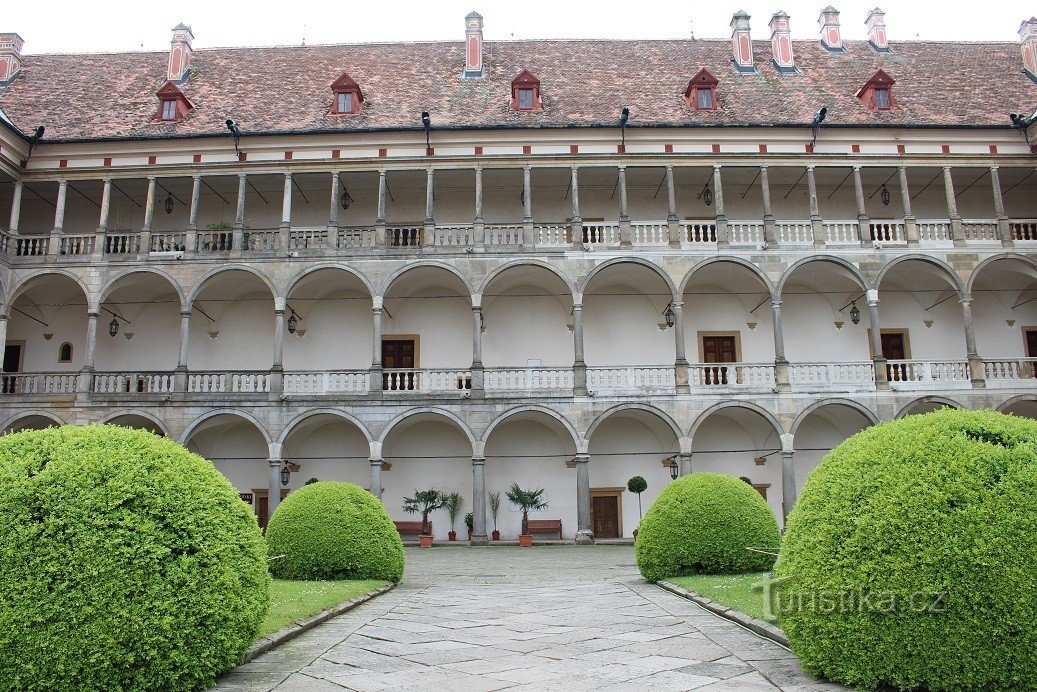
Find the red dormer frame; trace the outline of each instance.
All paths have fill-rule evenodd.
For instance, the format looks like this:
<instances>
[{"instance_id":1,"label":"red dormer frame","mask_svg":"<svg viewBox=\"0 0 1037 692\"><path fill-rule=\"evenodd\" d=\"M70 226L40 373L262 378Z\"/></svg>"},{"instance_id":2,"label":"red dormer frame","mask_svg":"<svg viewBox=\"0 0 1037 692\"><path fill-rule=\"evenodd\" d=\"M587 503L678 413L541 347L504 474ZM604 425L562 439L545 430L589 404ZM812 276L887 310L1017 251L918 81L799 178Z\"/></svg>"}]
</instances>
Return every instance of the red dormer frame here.
<instances>
[{"instance_id":1,"label":"red dormer frame","mask_svg":"<svg viewBox=\"0 0 1037 692\"><path fill-rule=\"evenodd\" d=\"M330 114L344 115L360 113L365 99L358 83L346 73L344 73L332 83L331 88L334 95L330 110Z\"/></svg>"},{"instance_id":2,"label":"red dormer frame","mask_svg":"<svg viewBox=\"0 0 1037 692\"><path fill-rule=\"evenodd\" d=\"M716 93L719 82L709 71L703 68L690 80L684 94L687 105L694 110L720 110L721 106ZM700 91L704 100L708 100L709 105L700 104Z\"/></svg>"},{"instance_id":3,"label":"red dormer frame","mask_svg":"<svg viewBox=\"0 0 1037 692\"><path fill-rule=\"evenodd\" d=\"M895 80L879 68L868 80L856 95L870 110L892 110L900 108L893 97L893 87Z\"/></svg>"},{"instance_id":4,"label":"red dormer frame","mask_svg":"<svg viewBox=\"0 0 1037 692\"><path fill-rule=\"evenodd\" d=\"M190 101L178 87L169 80L156 92L158 99L158 109L153 118L153 122L176 122L183 119L194 107Z\"/></svg>"},{"instance_id":5,"label":"red dormer frame","mask_svg":"<svg viewBox=\"0 0 1037 692\"><path fill-rule=\"evenodd\" d=\"M512 111L521 112L533 112L543 110L541 95L541 84L539 79L527 70L523 69L512 81L511 88L511 102L510 107Z\"/></svg>"}]
</instances>

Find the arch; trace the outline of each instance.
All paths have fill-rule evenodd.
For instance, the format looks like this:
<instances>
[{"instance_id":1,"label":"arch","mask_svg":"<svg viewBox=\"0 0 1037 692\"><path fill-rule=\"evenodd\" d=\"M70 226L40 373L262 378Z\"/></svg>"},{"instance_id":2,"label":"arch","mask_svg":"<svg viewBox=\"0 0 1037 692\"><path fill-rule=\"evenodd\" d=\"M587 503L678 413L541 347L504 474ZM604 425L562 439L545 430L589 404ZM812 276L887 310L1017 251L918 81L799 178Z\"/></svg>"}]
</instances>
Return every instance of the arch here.
<instances>
[{"instance_id":1,"label":"arch","mask_svg":"<svg viewBox=\"0 0 1037 692\"><path fill-rule=\"evenodd\" d=\"M179 439L180 443L186 445L199 426L208 420L221 415L227 415L237 417L252 424L258 431L269 446L271 439L265 427L252 414L236 409L222 408L207 412L196 418L186 429Z\"/></svg>"},{"instance_id":2,"label":"arch","mask_svg":"<svg viewBox=\"0 0 1037 692\"><path fill-rule=\"evenodd\" d=\"M168 282L180 300L181 311L188 309L188 305L185 301L185 295L183 289L177 281L169 274L161 269L146 267L127 269L121 272L107 282L97 294L97 305L100 306L114 289L119 282L126 277L135 274L153 274L158 276Z\"/></svg>"},{"instance_id":3,"label":"arch","mask_svg":"<svg viewBox=\"0 0 1037 692\"><path fill-rule=\"evenodd\" d=\"M866 406L860 402L844 398L831 398L817 401L805 408L797 417L790 429L790 433L794 438L797 431L802 422L812 413L825 406L840 405L855 410L867 419L870 425L874 425L880 422L877 415Z\"/></svg>"},{"instance_id":4,"label":"arch","mask_svg":"<svg viewBox=\"0 0 1037 692\"><path fill-rule=\"evenodd\" d=\"M470 296L473 294L473 288L471 283L458 269L444 262L432 260L425 260L406 264L386 278L383 284L380 294L384 297L390 290L395 282L405 274L414 270L422 268L437 268L442 269L455 276L460 280Z\"/></svg>"},{"instance_id":5,"label":"arch","mask_svg":"<svg viewBox=\"0 0 1037 692\"><path fill-rule=\"evenodd\" d=\"M670 415L659 409L646 404L634 403L626 403L617 405L607 409L597 416L588 429L585 435L585 439L589 442L592 438L594 432L603 422L613 415L628 410L638 410L654 416L663 422L670 428L678 442L683 436L681 428Z\"/></svg>"},{"instance_id":6,"label":"arch","mask_svg":"<svg viewBox=\"0 0 1037 692\"><path fill-rule=\"evenodd\" d=\"M686 274L680 283L678 296L683 296L687 289L688 285L695 274L707 267L719 263L730 263L738 265L746 269L759 279L768 294L775 295L775 290L773 284L760 268L751 262L742 258L732 256L728 257L711 257L693 266Z\"/></svg>"},{"instance_id":7,"label":"arch","mask_svg":"<svg viewBox=\"0 0 1037 692\"><path fill-rule=\"evenodd\" d=\"M785 433L784 429L775 416L761 406L750 401L723 401L715 404L704 410L696 419L692 424L688 431L688 437L694 439L695 432L706 419L711 415L727 408L739 408L751 411L759 415L771 425L776 435L780 440Z\"/></svg>"},{"instance_id":8,"label":"arch","mask_svg":"<svg viewBox=\"0 0 1037 692\"><path fill-rule=\"evenodd\" d=\"M1017 403L1028 402L1032 402L1037 403L1037 394L1022 394L1010 398L1004 401L995 408L996 411L1004 413L1007 409Z\"/></svg>"},{"instance_id":9,"label":"arch","mask_svg":"<svg viewBox=\"0 0 1037 692\"><path fill-rule=\"evenodd\" d=\"M301 281L310 275L323 270L337 270L353 276L361 282L371 296L375 296L375 290L373 285L369 279L361 272L345 264L334 262L323 262L305 269L293 276L285 287L283 295L286 299Z\"/></svg>"},{"instance_id":10,"label":"arch","mask_svg":"<svg viewBox=\"0 0 1037 692\"><path fill-rule=\"evenodd\" d=\"M965 287L961 280L946 262L931 256L916 253L899 256L882 267L876 276L872 287L876 290L881 290L881 282L892 268L905 262L918 261L928 264L938 269L956 291L960 297L964 295Z\"/></svg>"},{"instance_id":11,"label":"arch","mask_svg":"<svg viewBox=\"0 0 1037 692\"><path fill-rule=\"evenodd\" d=\"M484 444L488 441L491 434L495 428L507 421L511 417L522 413L531 412L535 412L543 414L555 420L567 430L571 435L574 446L579 448L580 437L573 425L561 414L549 408L535 405L529 405L527 406L521 406L510 409L501 414L488 425L484 431L480 439Z\"/></svg>"},{"instance_id":12,"label":"arch","mask_svg":"<svg viewBox=\"0 0 1037 692\"><path fill-rule=\"evenodd\" d=\"M58 426L66 425L67 423L54 414L44 410L35 409L35 410L24 411L13 416L5 421L3 425L2 432L9 432L12 426L19 421L27 418L38 417L46 418Z\"/></svg>"},{"instance_id":13,"label":"arch","mask_svg":"<svg viewBox=\"0 0 1037 692\"><path fill-rule=\"evenodd\" d=\"M1017 260L1029 265L1037 271L1037 261L1032 257L1015 252L1003 253L985 258L974 267L968 279L966 286L967 294L971 295L978 276L990 265L999 261L1010 260Z\"/></svg>"},{"instance_id":14,"label":"arch","mask_svg":"<svg viewBox=\"0 0 1037 692\"><path fill-rule=\"evenodd\" d=\"M29 288L31 284L39 279L49 276L61 276L72 280L80 289L87 304L87 311L96 310L96 306L92 303L91 299L92 295L88 288L76 274L62 269L48 269L43 271L37 272L23 278L12 287L9 300L6 304L9 308L17 299L23 293Z\"/></svg>"},{"instance_id":15,"label":"arch","mask_svg":"<svg viewBox=\"0 0 1037 692\"><path fill-rule=\"evenodd\" d=\"M263 282L271 293L271 297L275 300L279 297L272 281L264 273L257 269L248 265L243 264L237 265L220 266L210 270L201 276L192 288L188 297L187 306L192 305L200 292L209 280L219 274L236 271L241 271L253 274Z\"/></svg>"},{"instance_id":16,"label":"arch","mask_svg":"<svg viewBox=\"0 0 1037 692\"><path fill-rule=\"evenodd\" d=\"M862 291L867 291L868 285L863 275L858 268L849 261L843 258L837 256L824 254L825 255L816 255L800 259L788 267L782 275L775 290L779 296L784 292L785 285L793 273L798 269L807 264L817 262L822 262L836 265L845 269L849 272L853 279L857 281Z\"/></svg>"},{"instance_id":17,"label":"arch","mask_svg":"<svg viewBox=\"0 0 1037 692\"><path fill-rule=\"evenodd\" d=\"M591 269L579 286L579 294L584 295L592 281L596 276L607 268L623 264L635 264L645 267L660 277L670 292L672 300L679 300L679 295L670 276L657 264L638 257L619 257L604 262Z\"/></svg>"},{"instance_id":18,"label":"arch","mask_svg":"<svg viewBox=\"0 0 1037 692\"><path fill-rule=\"evenodd\" d=\"M161 430L164 436L169 437L169 432L167 426L154 415L146 411L138 409L121 409L108 413L98 421L103 424L111 423L114 419L125 416L134 416L148 420Z\"/></svg>"},{"instance_id":19,"label":"arch","mask_svg":"<svg viewBox=\"0 0 1037 692\"><path fill-rule=\"evenodd\" d=\"M480 295L484 294L491 283L501 275L511 269L522 267L536 267L544 269L555 276L562 281L569 291L571 296L575 293L575 288L572 282L566 277L556 268L541 260L529 259L510 260L509 261L493 269L484 279L478 290Z\"/></svg>"},{"instance_id":20,"label":"arch","mask_svg":"<svg viewBox=\"0 0 1037 692\"><path fill-rule=\"evenodd\" d=\"M464 434L472 445L474 450L477 439L467 424L455 414L447 410L436 407L418 407L406 411L400 414L387 424L377 440L379 444L383 444L396 426L410 418L423 414L431 415L446 419L458 427Z\"/></svg>"},{"instance_id":21,"label":"arch","mask_svg":"<svg viewBox=\"0 0 1037 692\"><path fill-rule=\"evenodd\" d=\"M369 443L373 439L368 429L357 417L343 410L332 408L319 408L306 411L295 418L287 425L278 439L278 443L283 445L294 431L309 419L321 415L327 415L332 416L353 424L362 434Z\"/></svg>"},{"instance_id":22,"label":"arch","mask_svg":"<svg viewBox=\"0 0 1037 692\"><path fill-rule=\"evenodd\" d=\"M938 395L930 395L917 398L909 402L899 409L893 419L899 419L910 413L910 409L922 403L935 403L942 404L951 408L964 410L968 408L960 403L947 397Z\"/></svg>"}]
</instances>

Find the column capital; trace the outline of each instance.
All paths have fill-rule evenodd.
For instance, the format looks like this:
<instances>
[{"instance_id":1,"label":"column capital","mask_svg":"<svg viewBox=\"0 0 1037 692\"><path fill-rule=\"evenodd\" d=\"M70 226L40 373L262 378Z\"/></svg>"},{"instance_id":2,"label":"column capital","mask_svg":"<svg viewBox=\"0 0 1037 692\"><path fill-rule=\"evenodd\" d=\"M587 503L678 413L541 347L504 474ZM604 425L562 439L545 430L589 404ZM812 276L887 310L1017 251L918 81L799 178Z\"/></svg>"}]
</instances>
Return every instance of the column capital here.
<instances>
[{"instance_id":1,"label":"column capital","mask_svg":"<svg viewBox=\"0 0 1037 692\"><path fill-rule=\"evenodd\" d=\"M87 315L89 319L97 319L99 316L99 311L94 310L96 311L89 311L88 310Z\"/></svg>"},{"instance_id":2,"label":"column capital","mask_svg":"<svg viewBox=\"0 0 1037 692\"><path fill-rule=\"evenodd\" d=\"M268 460L268 465L272 468L278 468L282 465L283 461L281 458L270 457Z\"/></svg>"},{"instance_id":3,"label":"column capital","mask_svg":"<svg viewBox=\"0 0 1037 692\"><path fill-rule=\"evenodd\" d=\"M716 173L720 172L721 168L721 164L717 163L713 165L713 169L715 173Z\"/></svg>"},{"instance_id":4,"label":"column capital","mask_svg":"<svg viewBox=\"0 0 1037 692\"><path fill-rule=\"evenodd\" d=\"M287 170L283 172L283 174L285 178L290 180L292 177L292 172Z\"/></svg>"},{"instance_id":5,"label":"column capital","mask_svg":"<svg viewBox=\"0 0 1037 692\"><path fill-rule=\"evenodd\" d=\"M577 453L575 456L576 463L581 464L590 462L590 453Z\"/></svg>"},{"instance_id":6,"label":"column capital","mask_svg":"<svg viewBox=\"0 0 1037 692\"><path fill-rule=\"evenodd\" d=\"M665 166L666 171L671 172L672 172L673 168L673 165L669 163L668 162Z\"/></svg>"},{"instance_id":7,"label":"column capital","mask_svg":"<svg viewBox=\"0 0 1037 692\"><path fill-rule=\"evenodd\" d=\"M181 310L180 313L181 318L190 318L192 314L192 312L189 308L188 310Z\"/></svg>"},{"instance_id":8,"label":"column capital","mask_svg":"<svg viewBox=\"0 0 1037 692\"><path fill-rule=\"evenodd\" d=\"M245 180L247 177L247 173L243 172L239 172L238 174L239 180Z\"/></svg>"},{"instance_id":9,"label":"column capital","mask_svg":"<svg viewBox=\"0 0 1037 692\"><path fill-rule=\"evenodd\" d=\"M579 166L576 164L572 164L571 167L572 172L576 173L579 169Z\"/></svg>"},{"instance_id":10,"label":"column capital","mask_svg":"<svg viewBox=\"0 0 1037 692\"><path fill-rule=\"evenodd\" d=\"M377 171L379 172L379 176L382 177L386 176L387 172L387 168L381 168Z\"/></svg>"},{"instance_id":11,"label":"column capital","mask_svg":"<svg viewBox=\"0 0 1037 692\"><path fill-rule=\"evenodd\" d=\"M474 455L476 456L472 456L472 465L484 465L486 460L484 456Z\"/></svg>"},{"instance_id":12,"label":"column capital","mask_svg":"<svg viewBox=\"0 0 1037 692\"><path fill-rule=\"evenodd\" d=\"M380 312L383 308L383 302L384 298L381 296L372 296L372 309L377 312Z\"/></svg>"},{"instance_id":13,"label":"column capital","mask_svg":"<svg viewBox=\"0 0 1037 692\"><path fill-rule=\"evenodd\" d=\"M157 176L153 174L150 174L146 176L146 177L149 182L154 182L157 180Z\"/></svg>"},{"instance_id":14,"label":"column capital","mask_svg":"<svg viewBox=\"0 0 1037 692\"><path fill-rule=\"evenodd\" d=\"M906 172L907 168L908 168L906 164L901 164L898 166L898 170Z\"/></svg>"},{"instance_id":15,"label":"column capital","mask_svg":"<svg viewBox=\"0 0 1037 692\"><path fill-rule=\"evenodd\" d=\"M862 167L861 165L853 165L852 167L853 171L858 173L861 171Z\"/></svg>"},{"instance_id":16,"label":"column capital","mask_svg":"<svg viewBox=\"0 0 1037 692\"><path fill-rule=\"evenodd\" d=\"M993 164L989 166L989 170L993 172L998 170L999 168L999 164Z\"/></svg>"},{"instance_id":17,"label":"column capital","mask_svg":"<svg viewBox=\"0 0 1037 692\"><path fill-rule=\"evenodd\" d=\"M971 307L972 299L971 295L966 295L959 298L959 302L965 309Z\"/></svg>"},{"instance_id":18,"label":"column capital","mask_svg":"<svg viewBox=\"0 0 1037 692\"><path fill-rule=\"evenodd\" d=\"M879 293L877 289L867 289L865 295L867 300L869 304L873 303L878 304L879 300Z\"/></svg>"},{"instance_id":19,"label":"column capital","mask_svg":"<svg viewBox=\"0 0 1037 692\"><path fill-rule=\"evenodd\" d=\"M680 309L683 307L684 301L682 300L672 300L670 303L672 308L676 309Z\"/></svg>"},{"instance_id":20,"label":"column capital","mask_svg":"<svg viewBox=\"0 0 1037 692\"><path fill-rule=\"evenodd\" d=\"M946 165L942 167L942 170L946 173L950 173L952 168L950 165Z\"/></svg>"},{"instance_id":21,"label":"column capital","mask_svg":"<svg viewBox=\"0 0 1037 692\"><path fill-rule=\"evenodd\" d=\"M201 180L202 176L202 174L198 173L194 173L191 177L195 180Z\"/></svg>"},{"instance_id":22,"label":"column capital","mask_svg":"<svg viewBox=\"0 0 1037 692\"><path fill-rule=\"evenodd\" d=\"M618 164L617 167L620 170L625 172L626 166L625 164Z\"/></svg>"},{"instance_id":23,"label":"column capital","mask_svg":"<svg viewBox=\"0 0 1037 692\"><path fill-rule=\"evenodd\" d=\"M805 169L809 172L813 172L815 168L815 164L806 164Z\"/></svg>"},{"instance_id":24,"label":"column capital","mask_svg":"<svg viewBox=\"0 0 1037 692\"><path fill-rule=\"evenodd\" d=\"M780 297L776 298L772 297L771 302L772 308L780 308L780 305L781 307L783 301Z\"/></svg>"}]
</instances>

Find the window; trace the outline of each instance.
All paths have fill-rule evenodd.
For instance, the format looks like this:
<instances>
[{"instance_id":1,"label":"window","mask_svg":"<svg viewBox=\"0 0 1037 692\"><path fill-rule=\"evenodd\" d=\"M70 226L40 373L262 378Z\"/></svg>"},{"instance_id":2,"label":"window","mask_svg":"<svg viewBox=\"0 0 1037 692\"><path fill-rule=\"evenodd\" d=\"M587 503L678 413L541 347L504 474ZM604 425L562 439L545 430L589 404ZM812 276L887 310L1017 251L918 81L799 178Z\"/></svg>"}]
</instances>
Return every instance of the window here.
<instances>
[{"instance_id":1,"label":"window","mask_svg":"<svg viewBox=\"0 0 1037 692\"><path fill-rule=\"evenodd\" d=\"M153 121L164 122L172 122L180 120L193 109L193 105L176 85L171 82L166 82L156 93L159 108L153 117Z\"/></svg>"},{"instance_id":2,"label":"window","mask_svg":"<svg viewBox=\"0 0 1037 692\"><path fill-rule=\"evenodd\" d=\"M176 104L175 100L162 100L162 109L161 120L176 120Z\"/></svg>"},{"instance_id":3,"label":"window","mask_svg":"<svg viewBox=\"0 0 1037 692\"><path fill-rule=\"evenodd\" d=\"M875 110L894 110L899 108L893 93L894 79L880 69L875 72L861 88L856 95L867 108Z\"/></svg>"},{"instance_id":4,"label":"window","mask_svg":"<svg viewBox=\"0 0 1037 692\"><path fill-rule=\"evenodd\" d=\"M358 83L344 72L340 77L333 82L331 87L334 97L329 112L333 114L355 114L361 111L365 99Z\"/></svg>"},{"instance_id":5,"label":"window","mask_svg":"<svg viewBox=\"0 0 1037 692\"><path fill-rule=\"evenodd\" d=\"M716 96L716 90L719 82L707 69L701 69L689 82L684 92L685 101L692 110L716 110L720 108Z\"/></svg>"},{"instance_id":6,"label":"window","mask_svg":"<svg viewBox=\"0 0 1037 692\"><path fill-rule=\"evenodd\" d=\"M71 343L66 342L61 344L59 351L59 355L58 362L63 363L72 363L73 348Z\"/></svg>"},{"instance_id":7,"label":"window","mask_svg":"<svg viewBox=\"0 0 1037 692\"><path fill-rule=\"evenodd\" d=\"M338 98L337 109L339 113L350 113L353 109L353 93L339 93Z\"/></svg>"},{"instance_id":8,"label":"window","mask_svg":"<svg viewBox=\"0 0 1037 692\"><path fill-rule=\"evenodd\" d=\"M874 92L874 99L876 108L883 110L888 110L890 107L889 89L876 89Z\"/></svg>"},{"instance_id":9,"label":"window","mask_svg":"<svg viewBox=\"0 0 1037 692\"><path fill-rule=\"evenodd\" d=\"M518 89L518 108L521 110L530 110L534 108L534 90L530 88Z\"/></svg>"},{"instance_id":10,"label":"window","mask_svg":"<svg viewBox=\"0 0 1037 692\"><path fill-rule=\"evenodd\" d=\"M515 111L533 112L542 110L541 93L540 89L541 85L539 79L527 70L523 70L512 80L511 89L511 97L510 110Z\"/></svg>"},{"instance_id":11,"label":"window","mask_svg":"<svg viewBox=\"0 0 1037 692\"><path fill-rule=\"evenodd\" d=\"M699 109L713 109L713 93L711 89L697 89L697 104Z\"/></svg>"}]
</instances>

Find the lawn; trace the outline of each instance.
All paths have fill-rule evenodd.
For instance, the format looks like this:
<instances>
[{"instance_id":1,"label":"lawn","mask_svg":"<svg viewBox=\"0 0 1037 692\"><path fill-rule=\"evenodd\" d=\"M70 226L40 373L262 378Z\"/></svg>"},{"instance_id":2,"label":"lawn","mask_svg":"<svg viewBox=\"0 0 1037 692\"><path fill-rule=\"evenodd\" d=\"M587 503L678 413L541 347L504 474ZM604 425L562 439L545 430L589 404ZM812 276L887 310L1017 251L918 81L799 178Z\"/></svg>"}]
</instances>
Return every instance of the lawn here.
<instances>
[{"instance_id":1,"label":"lawn","mask_svg":"<svg viewBox=\"0 0 1037 692\"><path fill-rule=\"evenodd\" d=\"M374 580L306 581L294 581L273 579L271 585L271 594L269 610L259 632L260 637L268 635L300 619L317 613L325 609L385 585L386 582Z\"/></svg>"},{"instance_id":2,"label":"lawn","mask_svg":"<svg viewBox=\"0 0 1037 692\"><path fill-rule=\"evenodd\" d=\"M753 585L761 582L768 576L767 572L730 575L696 575L685 577L677 577L666 580L672 583L755 618L763 620L763 593L753 593Z\"/></svg>"}]
</instances>

